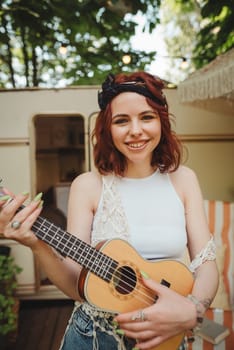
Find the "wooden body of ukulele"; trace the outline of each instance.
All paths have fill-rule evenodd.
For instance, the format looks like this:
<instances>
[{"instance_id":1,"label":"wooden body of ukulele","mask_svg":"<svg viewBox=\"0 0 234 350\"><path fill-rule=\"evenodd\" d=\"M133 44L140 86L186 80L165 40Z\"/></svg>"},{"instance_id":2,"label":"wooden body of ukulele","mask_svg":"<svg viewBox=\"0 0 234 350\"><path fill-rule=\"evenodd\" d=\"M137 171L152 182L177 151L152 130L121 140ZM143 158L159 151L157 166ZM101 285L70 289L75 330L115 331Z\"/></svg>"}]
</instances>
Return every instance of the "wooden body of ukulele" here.
<instances>
[{"instance_id":1,"label":"wooden body of ukulele","mask_svg":"<svg viewBox=\"0 0 234 350\"><path fill-rule=\"evenodd\" d=\"M107 311L118 313L127 312L144 308L156 302L157 296L143 285L140 270L146 272L151 278L175 291L181 295L186 296L191 292L194 280L192 274L183 263L173 260L162 260L150 262L142 258L131 245L120 239L114 239L98 245L97 248L108 257L118 262L118 266L110 267L112 260L107 262L101 278L84 268L79 279L79 293L89 302ZM183 339L184 332L169 339L151 350L177 350ZM106 275L107 282L103 279Z\"/></svg>"}]
</instances>

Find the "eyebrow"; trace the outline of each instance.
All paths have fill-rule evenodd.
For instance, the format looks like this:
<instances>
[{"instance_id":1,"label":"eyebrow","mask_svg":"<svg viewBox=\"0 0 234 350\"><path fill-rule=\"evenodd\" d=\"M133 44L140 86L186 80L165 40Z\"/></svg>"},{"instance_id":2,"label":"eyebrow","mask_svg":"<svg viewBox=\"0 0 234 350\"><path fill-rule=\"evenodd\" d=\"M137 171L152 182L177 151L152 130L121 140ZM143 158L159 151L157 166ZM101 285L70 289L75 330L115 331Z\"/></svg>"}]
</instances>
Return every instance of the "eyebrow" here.
<instances>
[{"instance_id":1,"label":"eyebrow","mask_svg":"<svg viewBox=\"0 0 234 350\"><path fill-rule=\"evenodd\" d=\"M158 112L157 112L153 110L147 110L145 111L144 111L140 113L139 112L139 116L141 116L147 113L149 113L153 114L158 115ZM125 117L129 116L128 114L124 113L120 113L112 116L112 119L120 117Z\"/></svg>"}]
</instances>

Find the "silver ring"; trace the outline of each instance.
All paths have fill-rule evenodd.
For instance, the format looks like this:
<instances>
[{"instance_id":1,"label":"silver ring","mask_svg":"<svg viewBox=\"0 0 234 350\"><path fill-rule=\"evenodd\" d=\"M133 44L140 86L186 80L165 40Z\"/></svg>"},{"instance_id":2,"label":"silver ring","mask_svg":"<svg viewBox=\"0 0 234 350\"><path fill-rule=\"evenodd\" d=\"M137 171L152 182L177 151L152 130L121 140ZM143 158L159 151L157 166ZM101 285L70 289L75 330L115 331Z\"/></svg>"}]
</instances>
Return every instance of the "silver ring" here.
<instances>
[{"instance_id":1,"label":"silver ring","mask_svg":"<svg viewBox=\"0 0 234 350\"><path fill-rule=\"evenodd\" d=\"M12 220L11 226L14 230L15 228L15 230L20 228L21 224L19 221L15 220L13 222Z\"/></svg>"},{"instance_id":2,"label":"silver ring","mask_svg":"<svg viewBox=\"0 0 234 350\"><path fill-rule=\"evenodd\" d=\"M133 315L131 319L133 321L134 321L138 320L143 321L147 320L147 318L143 310L139 310L141 311L137 312L137 314Z\"/></svg>"}]
</instances>

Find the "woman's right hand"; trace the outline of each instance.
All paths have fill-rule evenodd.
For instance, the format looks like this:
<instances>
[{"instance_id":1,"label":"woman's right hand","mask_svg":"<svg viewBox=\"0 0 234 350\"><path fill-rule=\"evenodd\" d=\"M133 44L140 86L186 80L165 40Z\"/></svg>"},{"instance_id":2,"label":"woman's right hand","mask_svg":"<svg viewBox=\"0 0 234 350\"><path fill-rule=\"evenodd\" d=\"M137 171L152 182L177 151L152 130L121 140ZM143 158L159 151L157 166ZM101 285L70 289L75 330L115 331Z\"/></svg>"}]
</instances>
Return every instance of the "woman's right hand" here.
<instances>
[{"instance_id":1,"label":"woman's right hand","mask_svg":"<svg viewBox=\"0 0 234 350\"><path fill-rule=\"evenodd\" d=\"M42 209L42 200L41 202L42 193L40 193L27 205L22 209L17 212L20 207L25 201L28 197L28 194L23 194L15 195L6 189L5 188L1 194L0 201L0 233L7 239L12 239L17 241L20 243L33 249L34 246L36 246L38 239L32 231L31 228L33 224L39 215Z\"/></svg>"}]
</instances>

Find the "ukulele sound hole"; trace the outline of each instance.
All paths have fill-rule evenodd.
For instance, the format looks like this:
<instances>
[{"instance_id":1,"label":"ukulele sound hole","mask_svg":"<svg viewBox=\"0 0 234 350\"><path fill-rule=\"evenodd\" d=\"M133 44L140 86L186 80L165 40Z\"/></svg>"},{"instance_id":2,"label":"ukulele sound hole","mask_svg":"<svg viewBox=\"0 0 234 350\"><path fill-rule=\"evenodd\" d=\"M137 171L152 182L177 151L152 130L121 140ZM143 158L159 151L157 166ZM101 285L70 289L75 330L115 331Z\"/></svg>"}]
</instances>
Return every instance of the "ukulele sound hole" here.
<instances>
[{"instance_id":1,"label":"ukulele sound hole","mask_svg":"<svg viewBox=\"0 0 234 350\"><path fill-rule=\"evenodd\" d=\"M127 266L123 266L116 270L116 271L114 275L114 280L113 278L115 288L117 291L118 292L122 294L127 294L131 293L134 289L136 285L137 280L135 272L131 267Z\"/></svg>"}]
</instances>

